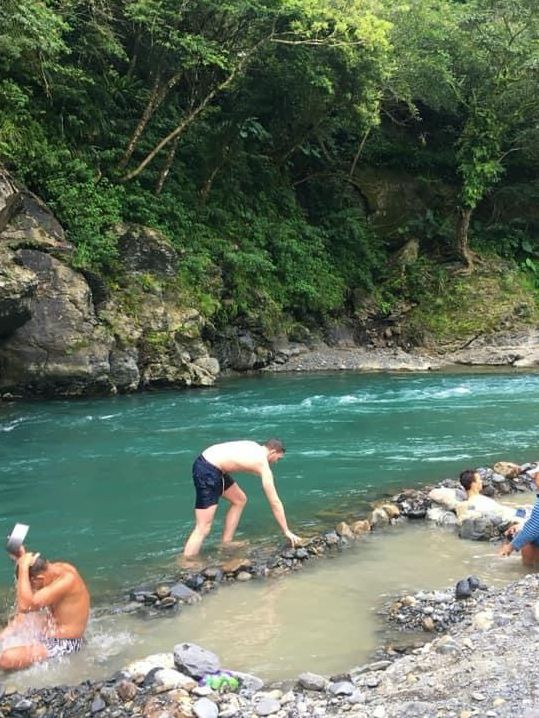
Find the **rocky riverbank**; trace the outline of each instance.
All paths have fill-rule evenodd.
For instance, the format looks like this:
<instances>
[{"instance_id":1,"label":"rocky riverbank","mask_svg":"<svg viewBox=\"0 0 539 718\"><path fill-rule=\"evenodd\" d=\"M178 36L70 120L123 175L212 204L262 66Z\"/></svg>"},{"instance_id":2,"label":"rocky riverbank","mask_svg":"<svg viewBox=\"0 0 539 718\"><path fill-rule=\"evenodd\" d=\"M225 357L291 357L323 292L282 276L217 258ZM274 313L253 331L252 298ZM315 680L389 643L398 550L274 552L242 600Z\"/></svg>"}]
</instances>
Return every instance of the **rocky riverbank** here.
<instances>
[{"instance_id":1,"label":"rocky riverbank","mask_svg":"<svg viewBox=\"0 0 539 718\"><path fill-rule=\"evenodd\" d=\"M503 301L504 318L489 331L472 334L455 345L430 346L416 337L413 342L407 336L407 313L411 307L402 307L392 315L382 316L375 303L367 301L351 316L325 321L315 328L297 324L286 332L273 333L247 319L218 329L183 294L178 280L182 259L170 242L155 229L133 224L117 225L113 230L118 251L117 266L107 277L74 265L74 250L61 225L40 199L14 181L9 174L0 168L0 400L125 393L160 387L212 386L222 374L261 371L307 371L342 370L369 371L425 371L462 365L517 367L539 366L539 333L533 322L533 297L508 295Z\"/></svg>"},{"instance_id":2,"label":"rocky riverbank","mask_svg":"<svg viewBox=\"0 0 539 718\"><path fill-rule=\"evenodd\" d=\"M349 346L333 346L320 342L310 347L300 344L291 343L287 348L283 346L274 359L264 370L274 372L305 372L350 370L355 371L426 371L448 369L459 367L496 367L533 368L539 365L539 331L529 329L529 331L501 332L485 337L477 337L465 347L445 352L433 350L429 352L418 348L406 352L400 347L388 347L384 348Z\"/></svg>"}]
</instances>

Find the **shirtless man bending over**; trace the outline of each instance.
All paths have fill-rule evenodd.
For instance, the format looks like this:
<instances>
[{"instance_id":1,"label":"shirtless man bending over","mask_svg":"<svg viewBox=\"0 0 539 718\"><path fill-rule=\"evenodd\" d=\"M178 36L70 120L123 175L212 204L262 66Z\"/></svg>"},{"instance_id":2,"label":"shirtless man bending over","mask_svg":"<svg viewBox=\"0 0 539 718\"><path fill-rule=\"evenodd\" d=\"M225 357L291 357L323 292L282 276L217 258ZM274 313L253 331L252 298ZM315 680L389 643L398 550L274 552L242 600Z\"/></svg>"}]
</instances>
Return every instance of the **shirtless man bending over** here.
<instances>
[{"instance_id":1,"label":"shirtless man bending over","mask_svg":"<svg viewBox=\"0 0 539 718\"><path fill-rule=\"evenodd\" d=\"M248 440L227 442L209 446L193 463L193 479L196 491L195 516L196 524L184 548L184 557L190 558L198 554L204 540L210 533L219 499L222 495L230 504L225 519L222 542L225 546L231 543L247 500L246 495L230 475L233 472L243 472L255 474L261 478L262 486L275 519L284 535L293 546L302 540L289 530L283 505L275 488L273 475L270 466L284 456L285 450L281 442L276 439L271 439L262 444Z\"/></svg>"},{"instance_id":2,"label":"shirtless man bending over","mask_svg":"<svg viewBox=\"0 0 539 718\"><path fill-rule=\"evenodd\" d=\"M5 671L24 669L32 664L76 652L80 650L89 615L90 601L89 593L83 579L71 564L59 562L49 562L38 554L26 552L22 549L17 561L17 615L0 634L0 669ZM31 638L28 633L29 625L32 629Z\"/></svg>"}]
</instances>

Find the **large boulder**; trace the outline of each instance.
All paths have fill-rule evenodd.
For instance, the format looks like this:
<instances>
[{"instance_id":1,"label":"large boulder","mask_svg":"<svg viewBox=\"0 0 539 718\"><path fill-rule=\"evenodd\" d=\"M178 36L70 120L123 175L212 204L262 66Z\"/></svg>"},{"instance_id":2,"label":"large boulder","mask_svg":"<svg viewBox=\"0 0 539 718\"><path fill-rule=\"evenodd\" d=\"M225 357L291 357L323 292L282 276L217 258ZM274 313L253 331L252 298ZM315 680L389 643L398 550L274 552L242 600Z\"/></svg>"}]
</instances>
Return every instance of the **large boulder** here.
<instances>
[{"instance_id":1,"label":"large boulder","mask_svg":"<svg viewBox=\"0 0 539 718\"><path fill-rule=\"evenodd\" d=\"M499 517L495 516L477 516L473 515L468 518L464 518L459 528L459 537L465 539L471 540L486 541L499 537L499 531L498 527L501 522Z\"/></svg>"},{"instance_id":2,"label":"large boulder","mask_svg":"<svg viewBox=\"0 0 539 718\"><path fill-rule=\"evenodd\" d=\"M510 366L525 368L539 366L539 330L533 327L513 330L501 331L491 334L480 335L467 343L466 347L446 356L444 360L448 363L454 363L473 366L475 365Z\"/></svg>"},{"instance_id":3,"label":"large boulder","mask_svg":"<svg viewBox=\"0 0 539 718\"><path fill-rule=\"evenodd\" d=\"M137 225L117 226L120 259L124 267L121 286L112 284L91 269L77 270L70 266L74 248L66 241L63 228L40 199L18 185L6 171L0 168L0 393L31 396L66 395L131 391L150 386L197 386L212 385L220 371L219 360L210 355L202 337L204 319L197 311L184 306L176 281L179 255L159 231Z\"/></svg>"},{"instance_id":4,"label":"large boulder","mask_svg":"<svg viewBox=\"0 0 539 718\"><path fill-rule=\"evenodd\" d=\"M64 230L54 215L38 197L24 188L19 187L7 172L0 167L0 238L1 244L12 248L25 247L39 248L44 251L56 251L60 253L73 253L73 246L66 241Z\"/></svg>"},{"instance_id":5,"label":"large boulder","mask_svg":"<svg viewBox=\"0 0 539 718\"><path fill-rule=\"evenodd\" d=\"M37 395L48 395L53 394L74 395L111 390L109 356L113 343L112 336L97 321L88 284L81 275L50 255L33 249L22 249L14 253L20 265L34 274L38 281L38 285L29 301L30 318L0 345L0 390L7 392L23 392Z\"/></svg>"},{"instance_id":6,"label":"large boulder","mask_svg":"<svg viewBox=\"0 0 539 718\"><path fill-rule=\"evenodd\" d=\"M166 290L177 270L178 255L160 233L144 227L126 225L119 228L119 249L126 272L125 286L113 292L103 277L89 270L76 271L68 265L74 247L66 242L63 229L54 216L38 198L16 184L6 172L0 169L0 392L21 395L76 395L97 392L126 392L153 385L163 386L212 385L220 369L218 360L210 356L201 336L204 321L196 311L182 307L178 295Z\"/></svg>"},{"instance_id":7,"label":"large boulder","mask_svg":"<svg viewBox=\"0 0 539 718\"><path fill-rule=\"evenodd\" d=\"M204 320L196 310L182 307L172 298L159 291L139 291L134 295L135 288L131 285L98 308L98 317L114 336L115 345L110 358L112 380L120 391L128 391L136 388L174 386L212 386L220 369L218 361L209 355L208 350L201 337Z\"/></svg>"},{"instance_id":8,"label":"large boulder","mask_svg":"<svg viewBox=\"0 0 539 718\"><path fill-rule=\"evenodd\" d=\"M273 352L258 335L258 333L245 328L229 327L213 338L212 345L222 370L247 371L261 368L269 363L273 356Z\"/></svg>"},{"instance_id":9,"label":"large boulder","mask_svg":"<svg viewBox=\"0 0 539 718\"><path fill-rule=\"evenodd\" d=\"M183 673L193 677L199 679L208 674L217 673L220 669L220 662L217 655L195 644L188 643L177 644L174 648L174 663L177 669Z\"/></svg>"},{"instance_id":10,"label":"large boulder","mask_svg":"<svg viewBox=\"0 0 539 718\"><path fill-rule=\"evenodd\" d=\"M159 232L144 226L131 224L118 226L117 231L119 235L118 246L121 261L125 269L130 272L148 272L163 275L172 276L176 274L179 256L176 251L165 237Z\"/></svg>"},{"instance_id":11,"label":"large boulder","mask_svg":"<svg viewBox=\"0 0 539 718\"><path fill-rule=\"evenodd\" d=\"M428 211L440 211L449 213L454 205L454 190L448 186L433 182L429 179L415 176L400 170L363 165L356 168L354 178L361 192L365 205L366 212L369 216L372 225L379 235L385 237L390 242L399 236L396 230L419 217L424 217Z\"/></svg>"}]
</instances>

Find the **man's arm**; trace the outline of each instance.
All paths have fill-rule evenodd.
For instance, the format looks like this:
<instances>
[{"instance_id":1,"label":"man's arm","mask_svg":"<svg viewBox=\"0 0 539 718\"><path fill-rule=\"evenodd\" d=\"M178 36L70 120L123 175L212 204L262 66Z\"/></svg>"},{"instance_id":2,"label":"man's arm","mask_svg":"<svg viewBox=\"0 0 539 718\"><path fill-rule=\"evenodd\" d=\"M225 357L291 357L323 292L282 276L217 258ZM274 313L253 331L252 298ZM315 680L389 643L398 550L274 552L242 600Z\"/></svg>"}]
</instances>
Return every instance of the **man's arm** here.
<instances>
[{"instance_id":1,"label":"man's arm","mask_svg":"<svg viewBox=\"0 0 539 718\"><path fill-rule=\"evenodd\" d=\"M512 548L515 550L520 550L525 544L539 539L539 501L537 501L528 520L524 524L522 528L511 542Z\"/></svg>"},{"instance_id":2,"label":"man's arm","mask_svg":"<svg viewBox=\"0 0 539 718\"><path fill-rule=\"evenodd\" d=\"M531 514L528 520L523 525L511 542L503 545L498 553L502 556L508 556L515 550L519 550L526 544L539 539L539 499L534 506Z\"/></svg>"},{"instance_id":3,"label":"man's arm","mask_svg":"<svg viewBox=\"0 0 539 718\"><path fill-rule=\"evenodd\" d=\"M27 553L18 560L19 574L17 585L17 607L20 612L26 612L37 611L43 608L57 603L61 598L67 594L73 584L74 578L72 574L67 574L56 580L48 586L34 592L31 586L29 574L29 569L36 557L35 554Z\"/></svg>"},{"instance_id":4,"label":"man's arm","mask_svg":"<svg viewBox=\"0 0 539 718\"><path fill-rule=\"evenodd\" d=\"M293 546L297 543L301 543L301 538L289 530L283 504L279 497L275 487L273 475L268 464L266 463L261 465L259 472L262 482L262 486L275 519L284 534L289 540Z\"/></svg>"}]
</instances>

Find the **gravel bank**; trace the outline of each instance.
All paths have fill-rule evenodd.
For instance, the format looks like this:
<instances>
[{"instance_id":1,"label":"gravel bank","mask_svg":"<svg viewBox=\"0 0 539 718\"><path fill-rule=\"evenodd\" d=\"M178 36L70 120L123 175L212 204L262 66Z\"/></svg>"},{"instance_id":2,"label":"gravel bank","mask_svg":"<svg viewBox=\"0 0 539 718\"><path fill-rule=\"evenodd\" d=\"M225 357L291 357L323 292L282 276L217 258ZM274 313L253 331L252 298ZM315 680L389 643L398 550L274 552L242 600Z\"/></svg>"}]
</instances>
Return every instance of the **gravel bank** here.
<instances>
[{"instance_id":1,"label":"gravel bank","mask_svg":"<svg viewBox=\"0 0 539 718\"><path fill-rule=\"evenodd\" d=\"M331 347L323 344L313 349L297 346L278 354L276 361L263 370L271 372L306 372L348 370L377 371L426 371L440 368L445 365L442 361L424 354L410 354L399 348L387 349L368 349L356 347L344 348Z\"/></svg>"}]
</instances>

